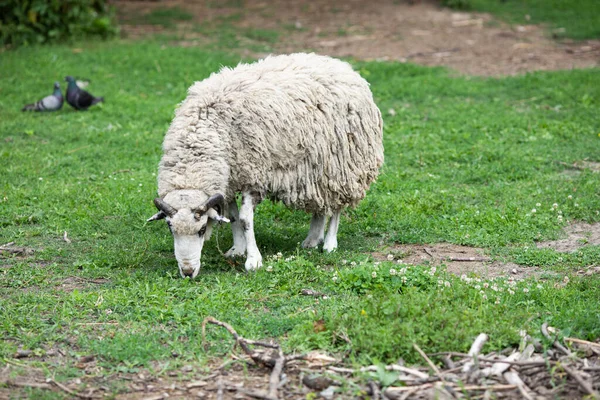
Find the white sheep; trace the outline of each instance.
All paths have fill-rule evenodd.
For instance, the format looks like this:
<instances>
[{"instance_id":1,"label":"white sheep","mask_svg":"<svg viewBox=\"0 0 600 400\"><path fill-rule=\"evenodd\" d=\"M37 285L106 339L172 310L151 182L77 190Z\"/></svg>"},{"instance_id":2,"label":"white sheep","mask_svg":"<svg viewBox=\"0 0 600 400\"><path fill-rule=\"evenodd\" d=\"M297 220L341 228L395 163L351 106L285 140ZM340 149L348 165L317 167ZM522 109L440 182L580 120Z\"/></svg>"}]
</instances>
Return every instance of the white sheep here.
<instances>
[{"instance_id":1,"label":"white sheep","mask_svg":"<svg viewBox=\"0 0 600 400\"><path fill-rule=\"evenodd\" d=\"M342 208L356 206L377 176L383 162L382 119L367 82L345 62L325 56L298 53L289 55L271 56L252 64L241 64L234 68L226 68L191 86L187 96L178 109L163 142L164 153L159 165L158 196L154 201L159 212L148 220L166 219L174 238L174 248L181 276L195 278L200 270L200 258L204 240L208 240L214 221L230 222L223 214L230 218L233 232L233 246L225 256L248 255L244 266L249 272L262 266L262 257L255 241L253 216L256 205L266 197L283 202L286 206L312 213L309 233L302 245L307 248L315 247L324 241L323 248L329 252L337 248L337 232ZM236 198L237 193L243 194L239 213ZM326 220L331 215L326 238L324 234Z\"/></svg>"}]
</instances>

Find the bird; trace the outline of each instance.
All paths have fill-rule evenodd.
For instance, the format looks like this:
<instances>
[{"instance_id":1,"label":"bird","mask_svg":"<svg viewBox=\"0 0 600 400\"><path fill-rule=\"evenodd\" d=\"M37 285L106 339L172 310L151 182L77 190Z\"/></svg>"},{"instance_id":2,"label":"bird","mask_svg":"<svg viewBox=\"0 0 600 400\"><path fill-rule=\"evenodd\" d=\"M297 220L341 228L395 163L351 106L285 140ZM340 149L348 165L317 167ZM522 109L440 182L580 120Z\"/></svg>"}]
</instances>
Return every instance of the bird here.
<instances>
[{"instance_id":1,"label":"bird","mask_svg":"<svg viewBox=\"0 0 600 400\"><path fill-rule=\"evenodd\" d=\"M54 82L54 90L52 94L34 103L25 105L22 109L22 111L56 111L62 108L64 101L59 82Z\"/></svg>"},{"instance_id":2,"label":"bird","mask_svg":"<svg viewBox=\"0 0 600 400\"><path fill-rule=\"evenodd\" d=\"M104 97L95 97L87 91L81 89L77 84L75 79L71 75L64 78L68 83L66 95L66 99L69 105L78 110L87 110L91 106L104 101Z\"/></svg>"}]
</instances>

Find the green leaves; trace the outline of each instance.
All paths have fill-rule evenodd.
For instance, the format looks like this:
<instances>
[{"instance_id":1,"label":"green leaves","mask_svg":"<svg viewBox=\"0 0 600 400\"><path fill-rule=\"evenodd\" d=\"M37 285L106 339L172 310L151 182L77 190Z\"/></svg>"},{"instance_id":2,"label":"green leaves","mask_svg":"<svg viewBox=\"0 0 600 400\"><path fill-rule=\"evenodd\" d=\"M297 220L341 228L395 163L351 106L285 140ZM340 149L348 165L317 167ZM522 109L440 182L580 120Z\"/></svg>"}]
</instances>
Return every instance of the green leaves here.
<instances>
[{"instance_id":1,"label":"green leaves","mask_svg":"<svg viewBox=\"0 0 600 400\"><path fill-rule=\"evenodd\" d=\"M13 47L50 42L75 38L79 39L83 36L94 35L105 38L115 35L117 31L117 27L113 17L113 13L106 0L66 0L62 1L48 0L7 0L0 3L0 45L9 45Z\"/></svg>"}]
</instances>

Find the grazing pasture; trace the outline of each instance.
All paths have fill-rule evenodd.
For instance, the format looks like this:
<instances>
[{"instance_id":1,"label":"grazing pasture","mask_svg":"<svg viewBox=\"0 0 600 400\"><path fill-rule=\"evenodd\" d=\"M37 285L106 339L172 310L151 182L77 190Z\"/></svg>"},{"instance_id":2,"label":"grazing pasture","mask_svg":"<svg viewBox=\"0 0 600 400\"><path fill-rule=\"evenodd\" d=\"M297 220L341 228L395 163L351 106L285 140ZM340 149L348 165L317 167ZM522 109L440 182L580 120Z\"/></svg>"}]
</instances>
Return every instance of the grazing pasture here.
<instances>
[{"instance_id":1,"label":"grazing pasture","mask_svg":"<svg viewBox=\"0 0 600 400\"><path fill-rule=\"evenodd\" d=\"M255 231L265 266L255 273L245 273L243 258L229 261L220 254L231 246L231 230L223 224L203 249L202 269L196 280L180 279L173 253L173 241L165 224L144 222L155 212L156 176L162 140L178 103L185 99L187 87L225 65L234 66L240 57L218 51L165 46L157 42L112 42L27 48L1 53L0 67L0 369L10 367L10 379L45 376L83 391L92 386L114 396L134 389L121 377L152 376L185 381L204 376L232 349L232 340L225 330L208 328L205 347L200 326L207 315L228 323L247 339L277 340L286 352L321 351L355 366L397 362L423 363L413 343L428 353L451 350L465 353L481 331L490 336L486 352L519 345L522 330L550 345L538 331L544 321L560 330L560 335L595 341L600 335L600 276L592 269L600 264L600 245L597 234L600 217L600 71L596 69L530 73L518 77L494 78L455 77L445 69L387 62L351 62L369 83L384 117L385 165L362 204L341 216L338 251L330 254L301 249L311 216L265 201L256 210ZM86 89L106 100L82 113L67 107L52 113L21 113L22 105L46 95L49 85L67 75L91 81ZM430 258L415 259L409 245L428 247L442 242L480 249L481 256L496 263L495 274L487 274L485 266L477 273L448 273L445 260L434 264ZM535 244L562 238L566 227L585 222L589 228L569 253ZM8 386L0 384L0 395L11 392L34 398L60 398L67 393L32 385ZM303 288L326 296L303 296ZM358 389L349 384L343 387L349 394Z\"/></svg>"}]
</instances>

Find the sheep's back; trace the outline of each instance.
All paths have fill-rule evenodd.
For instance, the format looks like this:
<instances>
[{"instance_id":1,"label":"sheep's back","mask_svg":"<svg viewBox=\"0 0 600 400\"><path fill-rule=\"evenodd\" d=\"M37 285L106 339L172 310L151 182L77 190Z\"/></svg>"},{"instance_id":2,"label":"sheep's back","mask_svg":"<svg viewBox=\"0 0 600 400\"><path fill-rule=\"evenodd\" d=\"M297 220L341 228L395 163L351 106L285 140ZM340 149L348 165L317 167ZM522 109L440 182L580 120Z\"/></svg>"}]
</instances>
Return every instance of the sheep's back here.
<instances>
[{"instance_id":1,"label":"sheep's back","mask_svg":"<svg viewBox=\"0 0 600 400\"><path fill-rule=\"evenodd\" d=\"M367 82L346 63L332 58L308 54L270 57L254 64L241 65L233 69L225 69L189 91L205 98L204 102L214 109L230 128L229 138L231 163L229 183L230 191L260 190L262 194L281 201L288 206L309 211L327 212L347 206L354 206L363 198L370 184L376 177L383 162L382 129L381 114L374 102Z\"/></svg>"}]
</instances>

